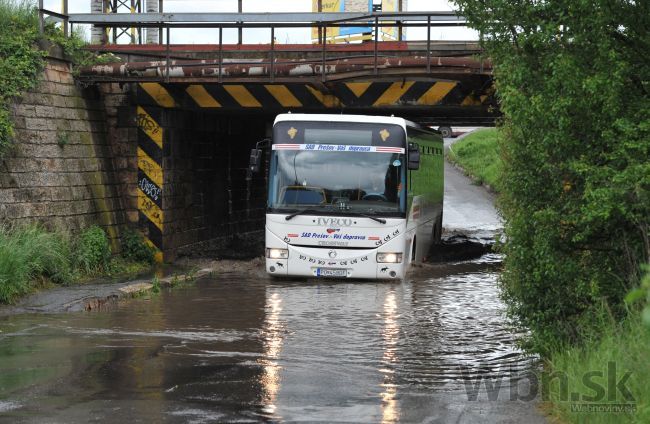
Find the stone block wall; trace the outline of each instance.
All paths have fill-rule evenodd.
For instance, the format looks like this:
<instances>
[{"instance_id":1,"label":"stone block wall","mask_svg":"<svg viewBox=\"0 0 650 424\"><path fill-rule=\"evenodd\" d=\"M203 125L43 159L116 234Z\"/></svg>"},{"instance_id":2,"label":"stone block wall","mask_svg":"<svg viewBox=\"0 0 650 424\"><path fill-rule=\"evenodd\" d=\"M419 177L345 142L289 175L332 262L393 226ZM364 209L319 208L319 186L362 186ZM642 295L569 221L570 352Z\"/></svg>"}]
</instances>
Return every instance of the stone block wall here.
<instances>
[{"instance_id":1,"label":"stone block wall","mask_svg":"<svg viewBox=\"0 0 650 424\"><path fill-rule=\"evenodd\" d=\"M166 147L163 160L164 177L163 202L165 216L164 233L164 242L166 257L170 254L245 257L261 254L265 210L266 188L264 173L257 174L252 182L245 180L250 151L258 140L265 138L267 119L238 116L219 115L203 111L168 111Z\"/></svg>"},{"instance_id":2,"label":"stone block wall","mask_svg":"<svg viewBox=\"0 0 650 424\"><path fill-rule=\"evenodd\" d=\"M106 228L113 245L117 249L118 229L125 221L124 210L120 196L120 189L114 168L112 146L108 143L105 110L99 91L95 88L80 88L75 84L68 62L50 58L42 75L39 85L16 102L13 110L15 126L15 146L0 162L0 221L16 223L41 222L49 227L75 231L97 223Z\"/></svg>"}]
</instances>

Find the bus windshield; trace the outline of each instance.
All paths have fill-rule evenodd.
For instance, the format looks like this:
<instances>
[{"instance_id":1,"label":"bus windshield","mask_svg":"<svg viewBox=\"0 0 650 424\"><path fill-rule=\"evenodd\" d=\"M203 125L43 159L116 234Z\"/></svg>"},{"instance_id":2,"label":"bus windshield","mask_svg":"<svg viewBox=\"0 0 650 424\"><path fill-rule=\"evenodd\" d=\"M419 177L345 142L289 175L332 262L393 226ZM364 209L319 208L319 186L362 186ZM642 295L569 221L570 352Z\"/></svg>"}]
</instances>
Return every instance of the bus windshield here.
<instances>
[{"instance_id":1,"label":"bus windshield","mask_svg":"<svg viewBox=\"0 0 650 424\"><path fill-rule=\"evenodd\" d=\"M406 199L405 192L405 158L403 153L299 150L273 150L271 161L269 208L277 212L289 212L307 208L321 210L327 214L344 214L348 212L387 216L402 216L405 210Z\"/></svg>"}]
</instances>

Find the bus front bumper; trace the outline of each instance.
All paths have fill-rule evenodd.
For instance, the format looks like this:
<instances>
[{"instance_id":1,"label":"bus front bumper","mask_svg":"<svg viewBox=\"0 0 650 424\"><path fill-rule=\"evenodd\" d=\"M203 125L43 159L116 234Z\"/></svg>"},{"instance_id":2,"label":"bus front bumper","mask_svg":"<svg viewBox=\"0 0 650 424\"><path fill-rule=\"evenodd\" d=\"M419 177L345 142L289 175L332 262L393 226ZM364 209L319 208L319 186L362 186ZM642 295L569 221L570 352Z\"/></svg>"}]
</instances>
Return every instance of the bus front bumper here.
<instances>
[{"instance_id":1,"label":"bus front bumper","mask_svg":"<svg viewBox=\"0 0 650 424\"><path fill-rule=\"evenodd\" d=\"M276 259L266 258L266 270L270 275L285 276L348 279L400 279L404 277L405 269L405 254L400 263L377 263L377 249L369 249L365 250L349 249L298 247L288 245L288 259ZM385 247L391 248L389 242Z\"/></svg>"}]
</instances>

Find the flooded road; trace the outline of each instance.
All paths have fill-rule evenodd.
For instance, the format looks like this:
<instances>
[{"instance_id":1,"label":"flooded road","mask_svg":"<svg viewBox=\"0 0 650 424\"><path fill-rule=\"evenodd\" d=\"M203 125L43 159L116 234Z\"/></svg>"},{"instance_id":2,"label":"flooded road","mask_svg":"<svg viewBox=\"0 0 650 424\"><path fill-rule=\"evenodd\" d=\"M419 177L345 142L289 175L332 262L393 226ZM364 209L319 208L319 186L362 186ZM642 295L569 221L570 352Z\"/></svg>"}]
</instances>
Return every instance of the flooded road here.
<instances>
[{"instance_id":1,"label":"flooded road","mask_svg":"<svg viewBox=\"0 0 650 424\"><path fill-rule=\"evenodd\" d=\"M512 423L527 418L532 405L508 400L507 386L511 375L529 369L531 363L514 348L514 337L504 325L494 280L498 271L498 256L488 255L477 261L420 269L413 280L401 283L353 282L278 282L233 274L201 280L197 284L122 303L109 312L4 317L0 324L0 419L9 422L62 422L118 421L149 422L298 421L346 422L499 421L512 416ZM503 377L502 401L488 401L483 385L477 400L472 400L465 381L470 374L477 385L477 376Z\"/></svg>"},{"instance_id":2,"label":"flooded road","mask_svg":"<svg viewBox=\"0 0 650 424\"><path fill-rule=\"evenodd\" d=\"M73 422L354 422L387 423L398 422L496 422L525 423L545 422L528 395L527 381L536 361L515 349L516 336L506 324L496 284L501 258L492 253L475 260L419 267L404 282L298 281L275 281L259 275L226 273L158 294L126 301L107 311L57 314L15 314L0 317L0 422L68 423ZM446 169L445 226L452 233L491 235L501 227L490 196L451 167Z\"/></svg>"}]
</instances>

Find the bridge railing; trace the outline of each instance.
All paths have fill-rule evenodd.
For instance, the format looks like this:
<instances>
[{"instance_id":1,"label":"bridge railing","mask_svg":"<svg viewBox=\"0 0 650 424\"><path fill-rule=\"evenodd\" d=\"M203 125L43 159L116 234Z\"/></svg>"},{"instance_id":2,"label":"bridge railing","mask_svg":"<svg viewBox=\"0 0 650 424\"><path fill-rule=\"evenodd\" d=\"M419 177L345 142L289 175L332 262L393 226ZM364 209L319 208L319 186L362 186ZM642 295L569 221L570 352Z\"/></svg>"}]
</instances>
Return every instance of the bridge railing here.
<instances>
[{"instance_id":1,"label":"bridge railing","mask_svg":"<svg viewBox=\"0 0 650 424\"><path fill-rule=\"evenodd\" d=\"M220 82L227 75L227 68L238 66L261 67L267 80L275 82L278 66L286 65L278 57L276 30L286 28L317 28L318 42L291 51L295 54L303 53L311 56L299 62L312 66L311 74L318 72L322 82L328 81L328 75L336 72L335 67L329 65L352 59L363 65L363 72L378 75L382 67L381 60L394 44L381 40L381 28L396 27L401 38L404 28L426 28L426 38L415 43L409 38L408 55L419 56L419 66L429 75L432 69L432 29L436 27L466 27L466 20L454 12L374 12L366 13L344 12L256 13L93 13L67 14L67 0L63 0L64 13L59 14L42 8L43 0L39 0L39 16L43 28L43 20L47 16L60 20L65 34L72 34L75 25L89 24L95 28L110 29L114 31L118 28L155 29L162 35L162 43L141 45L142 49L157 47L158 60L164 57L164 65L159 64L161 60L142 63L143 71L154 68L157 79L168 81L172 78L177 79L171 71L178 58L174 56L171 40L171 30L183 28L207 29L218 29L218 41L211 53L217 56L215 60L182 64L188 69L199 66L212 66L212 71ZM248 28L265 28L270 30L269 44L259 46L259 53L263 53L268 57L252 60L227 58L226 55L233 55L233 49L225 49L223 40L224 30L230 28L241 30ZM340 44L332 44L327 36L329 28L371 28L370 40L348 45L350 51L356 51L356 56L337 54L343 51ZM94 50L109 51L119 51L116 44L108 44L106 36L101 46L94 46ZM468 67L470 62L456 64ZM160 46L164 46L164 52L160 52Z\"/></svg>"}]
</instances>

